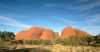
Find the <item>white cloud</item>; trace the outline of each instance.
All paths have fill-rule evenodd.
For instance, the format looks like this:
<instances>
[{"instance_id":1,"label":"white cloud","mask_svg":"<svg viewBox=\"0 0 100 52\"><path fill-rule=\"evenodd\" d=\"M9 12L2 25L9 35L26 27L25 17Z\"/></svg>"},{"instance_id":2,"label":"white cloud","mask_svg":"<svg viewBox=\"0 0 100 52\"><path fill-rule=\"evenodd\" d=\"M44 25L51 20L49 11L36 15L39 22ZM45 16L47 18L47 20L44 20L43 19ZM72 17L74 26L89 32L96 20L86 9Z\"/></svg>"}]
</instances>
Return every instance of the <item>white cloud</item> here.
<instances>
[{"instance_id":1,"label":"white cloud","mask_svg":"<svg viewBox=\"0 0 100 52\"><path fill-rule=\"evenodd\" d=\"M96 35L100 33L100 26L84 26L86 27L82 27L80 28L86 31L93 35Z\"/></svg>"},{"instance_id":2,"label":"white cloud","mask_svg":"<svg viewBox=\"0 0 100 52\"><path fill-rule=\"evenodd\" d=\"M30 28L32 26L25 24L20 24L17 26L21 27Z\"/></svg>"},{"instance_id":3,"label":"white cloud","mask_svg":"<svg viewBox=\"0 0 100 52\"><path fill-rule=\"evenodd\" d=\"M75 3L68 4L64 5L66 4L63 4L59 3L61 4L53 3L47 3L43 6L52 7L60 7L61 8L62 7L68 9L78 10L76 11L78 12L82 12L93 8L100 7L100 0L76 0ZM83 5L80 5L81 4Z\"/></svg>"},{"instance_id":4,"label":"white cloud","mask_svg":"<svg viewBox=\"0 0 100 52\"><path fill-rule=\"evenodd\" d=\"M32 26L30 25L24 24L20 22L17 20L11 18L0 16L0 24L7 25L9 25L19 27L30 28Z\"/></svg>"},{"instance_id":5,"label":"white cloud","mask_svg":"<svg viewBox=\"0 0 100 52\"><path fill-rule=\"evenodd\" d=\"M66 9L71 9L79 11L77 12L82 12L93 8L100 7L100 0L96 0L93 2L86 3L82 5L79 5L82 3L90 1L91 0L83 0L85 1L81 0L78 2L80 3L76 3L73 5L67 6Z\"/></svg>"},{"instance_id":6,"label":"white cloud","mask_svg":"<svg viewBox=\"0 0 100 52\"><path fill-rule=\"evenodd\" d=\"M100 19L100 14L95 14L97 15L89 16L92 18L88 20L83 23L88 23L97 22L98 23Z\"/></svg>"},{"instance_id":7,"label":"white cloud","mask_svg":"<svg viewBox=\"0 0 100 52\"><path fill-rule=\"evenodd\" d=\"M46 3L45 6L50 7L57 7L61 5L61 4L50 3Z\"/></svg>"}]
</instances>

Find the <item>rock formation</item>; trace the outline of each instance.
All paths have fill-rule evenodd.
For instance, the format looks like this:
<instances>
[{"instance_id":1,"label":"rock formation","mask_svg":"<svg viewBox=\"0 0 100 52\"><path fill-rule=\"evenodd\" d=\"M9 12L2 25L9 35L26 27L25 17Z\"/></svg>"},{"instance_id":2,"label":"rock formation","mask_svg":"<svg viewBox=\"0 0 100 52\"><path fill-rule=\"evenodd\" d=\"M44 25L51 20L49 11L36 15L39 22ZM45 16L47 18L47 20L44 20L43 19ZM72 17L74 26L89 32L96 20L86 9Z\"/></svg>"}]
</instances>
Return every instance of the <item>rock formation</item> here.
<instances>
[{"instance_id":1,"label":"rock formation","mask_svg":"<svg viewBox=\"0 0 100 52\"><path fill-rule=\"evenodd\" d=\"M46 40L51 40L55 39L59 36L56 32L56 34L50 29L43 28L39 27L33 27L29 29L30 30L20 31L20 32L16 34L15 40L37 40L41 39ZM57 36L57 37L56 38L56 36Z\"/></svg>"},{"instance_id":2,"label":"rock formation","mask_svg":"<svg viewBox=\"0 0 100 52\"><path fill-rule=\"evenodd\" d=\"M16 34L15 40L41 40L39 39L48 40L53 40L59 38L59 36L58 32L55 32L50 29L43 28L39 27L33 27L28 30L21 31ZM91 36L86 32L81 30L75 29L74 29L71 27L65 27L62 32L61 37L62 39L72 36L85 36L83 37Z\"/></svg>"},{"instance_id":3,"label":"rock formation","mask_svg":"<svg viewBox=\"0 0 100 52\"><path fill-rule=\"evenodd\" d=\"M38 40L39 39L41 35L44 30L44 28L38 27L33 27L29 29L27 33L28 34L24 34L28 36L25 37L28 38L35 40Z\"/></svg>"},{"instance_id":4,"label":"rock formation","mask_svg":"<svg viewBox=\"0 0 100 52\"><path fill-rule=\"evenodd\" d=\"M52 40L53 38L54 31L53 33L53 31L49 29L45 29L42 34L40 38L41 39L48 40Z\"/></svg>"},{"instance_id":5,"label":"rock formation","mask_svg":"<svg viewBox=\"0 0 100 52\"><path fill-rule=\"evenodd\" d=\"M73 36L81 36L86 37L91 35L86 32L81 30L74 29L71 27L65 27L62 32L61 37L62 39L67 38Z\"/></svg>"},{"instance_id":6,"label":"rock formation","mask_svg":"<svg viewBox=\"0 0 100 52\"><path fill-rule=\"evenodd\" d=\"M28 31L26 30L22 31L21 31L17 33L15 40L20 40L24 39L25 35L23 34L28 34L26 32Z\"/></svg>"},{"instance_id":7,"label":"rock formation","mask_svg":"<svg viewBox=\"0 0 100 52\"><path fill-rule=\"evenodd\" d=\"M92 36L90 34L86 32L81 30L75 29L76 30L76 34L79 36L85 36L83 37Z\"/></svg>"},{"instance_id":8,"label":"rock formation","mask_svg":"<svg viewBox=\"0 0 100 52\"><path fill-rule=\"evenodd\" d=\"M55 39L59 38L59 33L58 32L54 32L53 39Z\"/></svg>"},{"instance_id":9,"label":"rock formation","mask_svg":"<svg viewBox=\"0 0 100 52\"><path fill-rule=\"evenodd\" d=\"M67 37L76 35L76 31L72 28L70 27L65 27L62 32L61 37L62 38L66 38Z\"/></svg>"}]
</instances>

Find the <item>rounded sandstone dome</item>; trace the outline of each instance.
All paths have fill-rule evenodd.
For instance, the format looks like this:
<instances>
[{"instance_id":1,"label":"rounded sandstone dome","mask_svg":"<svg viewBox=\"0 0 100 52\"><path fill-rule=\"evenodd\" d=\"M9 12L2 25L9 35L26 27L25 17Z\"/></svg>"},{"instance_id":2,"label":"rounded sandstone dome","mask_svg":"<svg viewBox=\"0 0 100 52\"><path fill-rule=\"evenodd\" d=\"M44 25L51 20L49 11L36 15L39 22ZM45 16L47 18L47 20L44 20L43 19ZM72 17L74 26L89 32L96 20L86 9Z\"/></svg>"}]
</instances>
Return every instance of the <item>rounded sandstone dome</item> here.
<instances>
[{"instance_id":1,"label":"rounded sandstone dome","mask_svg":"<svg viewBox=\"0 0 100 52\"><path fill-rule=\"evenodd\" d=\"M44 30L40 38L40 39L47 40L52 40L53 38L53 36L54 32L52 30L48 29L44 29Z\"/></svg>"},{"instance_id":2,"label":"rounded sandstone dome","mask_svg":"<svg viewBox=\"0 0 100 52\"><path fill-rule=\"evenodd\" d=\"M64 38L66 38L71 36L75 36L76 35L76 31L71 27L65 27L62 32L61 35L62 40Z\"/></svg>"},{"instance_id":3,"label":"rounded sandstone dome","mask_svg":"<svg viewBox=\"0 0 100 52\"><path fill-rule=\"evenodd\" d=\"M78 30L71 27L65 27L62 32L61 37L62 39L74 36L79 36L86 37L91 35L86 32L81 30Z\"/></svg>"},{"instance_id":4,"label":"rounded sandstone dome","mask_svg":"<svg viewBox=\"0 0 100 52\"><path fill-rule=\"evenodd\" d=\"M40 27L33 27L28 30L24 31L20 31L20 32L16 34L15 40L25 40L23 39L28 40L36 40L40 39L40 37L44 29Z\"/></svg>"},{"instance_id":5,"label":"rounded sandstone dome","mask_svg":"<svg viewBox=\"0 0 100 52\"><path fill-rule=\"evenodd\" d=\"M30 39L37 40L39 39L44 29L40 27L32 27L32 29L31 27L27 33L27 37L30 37Z\"/></svg>"}]
</instances>

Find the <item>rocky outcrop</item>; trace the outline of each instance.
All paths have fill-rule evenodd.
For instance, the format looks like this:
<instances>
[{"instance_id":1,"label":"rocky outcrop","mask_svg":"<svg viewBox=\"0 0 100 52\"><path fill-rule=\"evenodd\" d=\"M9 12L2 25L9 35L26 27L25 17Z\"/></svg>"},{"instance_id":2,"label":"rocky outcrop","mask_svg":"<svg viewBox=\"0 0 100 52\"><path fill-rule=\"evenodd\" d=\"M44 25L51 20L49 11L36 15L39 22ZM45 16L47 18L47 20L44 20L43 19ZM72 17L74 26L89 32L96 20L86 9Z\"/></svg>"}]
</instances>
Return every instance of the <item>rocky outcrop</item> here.
<instances>
[{"instance_id":1,"label":"rocky outcrop","mask_svg":"<svg viewBox=\"0 0 100 52\"><path fill-rule=\"evenodd\" d=\"M91 35L86 32L81 30L74 29L71 27L65 27L62 32L61 37L62 39L67 38L73 36L81 36L86 37Z\"/></svg>"},{"instance_id":2,"label":"rocky outcrop","mask_svg":"<svg viewBox=\"0 0 100 52\"><path fill-rule=\"evenodd\" d=\"M54 32L52 30L48 29L44 29L44 30L40 38L40 39L47 40L52 40L53 38Z\"/></svg>"},{"instance_id":3,"label":"rocky outcrop","mask_svg":"<svg viewBox=\"0 0 100 52\"><path fill-rule=\"evenodd\" d=\"M22 31L16 34L16 35L15 39L18 40L24 40L22 39L27 40L25 39L30 40L38 40L40 38L41 34L42 33L44 29L39 27L34 27L30 28L30 29L26 31Z\"/></svg>"},{"instance_id":4,"label":"rocky outcrop","mask_svg":"<svg viewBox=\"0 0 100 52\"><path fill-rule=\"evenodd\" d=\"M44 30L44 28L38 27L33 27L29 29L27 33L28 34L25 34L26 37L25 38L33 39L34 40L38 40L39 39L41 35Z\"/></svg>"},{"instance_id":5,"label":"rocky outcrop","mask_svg":"<svg viewBox=\"0 0 100 52\"><path fill-rule=\"evenodd\" d=\"M37 40L41 39L46 40L52 40L58 38L55 36L58 36L57 33L55 35L54 31L53 31L50 29L43 28L39 27L33 27L28 30L22 31L20 31L20 32L16 34L15 40Z\"/></svg>"},{"instance_id":6,"label":"rocky outcrop","mask_svg":"<svg viewBox=\"0 0 100 52\"><path fill-rule=\"evenodd\" d=\"M58 38L59 38L59 33L58 32L54 32L53 30L39 27L33 27L28 30L21 31L16 34L15 40L41 40L39 39L48 40L54 40ZM91 35L86 32L81 30L75 29L74 29L71 27L65 27L62 32L61 35L61 37L60 38L64 39L65 38L73 36L81 36L86 37Z\"/></svg>"},{"instance_id":7,"label":"rocky outcrop","mask_svg":"<svg viewBox=\"0 0 100 52\"><path fill-rule=\"evenodd\" d=\"M76 32L73 28L69 27L65 27L62 32L61 37L62 38L70 37L71 36L75 36L76 34Z\"/></svg>"}]
</instances>

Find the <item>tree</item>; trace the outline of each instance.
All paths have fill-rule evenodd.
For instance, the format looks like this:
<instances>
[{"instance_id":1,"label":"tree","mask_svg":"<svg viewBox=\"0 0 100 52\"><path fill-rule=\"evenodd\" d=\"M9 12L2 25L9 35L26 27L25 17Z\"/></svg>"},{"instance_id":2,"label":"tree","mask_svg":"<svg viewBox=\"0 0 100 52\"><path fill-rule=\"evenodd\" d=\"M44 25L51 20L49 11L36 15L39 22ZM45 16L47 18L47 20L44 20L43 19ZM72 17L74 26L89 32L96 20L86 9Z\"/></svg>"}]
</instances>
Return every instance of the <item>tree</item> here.
<instances>
[{"instance_id":1,"label":"tree","mask_svg":"<svg viewBox=\"0 0 100 52\"><path fill-rule=\"evenodd\" d=\"M1 37L2 33L0 30L0 41L2 38Z\"/></svg>"},{"instance_id":2,"label":"tree","mask_svg":"<svg viewBox=\"0 0 100 52\"><path fill-rule=\"evenodd\" d=\"M13 39L14 39L15 36L13 32L9 32L6 31L2 32L1 37L3 40L9 41Z\"/></svg>"},{"instance_id":3,"label":"tree","mask_svg":"<svg viewBox=\"0 0 100 52\"><path fill-rule=\"evenodd\" d=\"M91 37L87 37L87 42L89 46L92 41L92 38Z\"/></svg>"},{"instance_id":4,"label":"tree","mask_svg":"<svg viewBox=\"0 0 100 52\"><path fill-rule=\"evenodd\" d=\"M95 43L99 44L100 42L100 34L95 36L94 35L94 39Z\"/></svg>"},{"instance_id":5,"label":"tree","mask_svg":"<svg viewBox=\"0 0 100 52\"><path fill-rule=\"evenodd\" d=\"M2 32L0 30L0 40L1 38Z\"/></svg>"}]
</instances>

